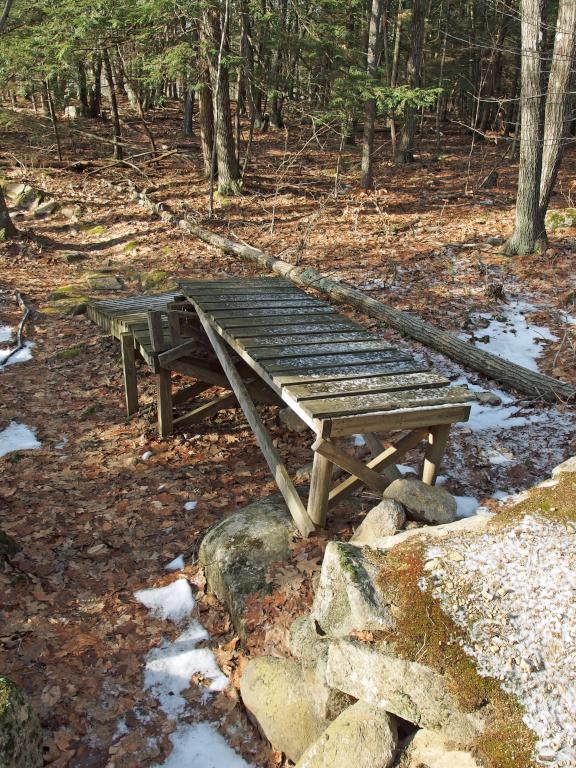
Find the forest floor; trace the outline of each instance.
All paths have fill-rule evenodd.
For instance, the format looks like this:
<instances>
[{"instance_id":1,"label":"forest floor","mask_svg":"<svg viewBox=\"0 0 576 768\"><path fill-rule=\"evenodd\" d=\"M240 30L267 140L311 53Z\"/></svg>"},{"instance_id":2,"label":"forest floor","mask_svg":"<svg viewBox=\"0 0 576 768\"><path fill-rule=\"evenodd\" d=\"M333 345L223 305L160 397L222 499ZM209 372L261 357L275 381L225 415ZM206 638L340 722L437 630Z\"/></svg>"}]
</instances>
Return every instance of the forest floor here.
<instances>
[{"instance_id":1,"label":"forest floor","mask_svg":"<svg viewBox=\"0 0 576 768\"><path fill-rule=\"evenodd\" d=\"M48 122L25 112L0 111L0 134L5 174L11 181L25 180L49 193L62 207L43 220L26 213L15 221L26 236L0 246L0 326L16 327L20 314L12 295L21 290L37 311L27 329L31 359L0 369L0 434L13 421L33 429L40 447L0 456L0 527L23 547L0 572L0 587L7 616L0 628L0 671L25 686L32 697L47 734L46 762L56 768L90 768L163 764L176 723L165 716L152 690L144 690L144 667L148 651L179 632L134 599L134 591L171 583L175 578L164 566L184 554L184 574L197 590L194 614L209 632L215 657L234 685L206 699L201 679L184 693L196 721L215 721L249 763L263 767L281 764L246 721L235 690L242 667L251 654L285 653L286 628L309 604L326 540L348 537L360 520L357 509L347 508L332 516L326 533L307 542L295 541L293 562L272 570L273 594L250 605L251 634L248 646L242 649L218 603L207 594L194 560L202 535L212 523L275 489L254 439L239 411L222 412L217 418L162 441L156 436L153 409L125 419L118 346L82 316L64 315L49 296L64 285L69 295L87 295L86 274L105 269L121 277L123 296L169 285L173 276L210 277L256 273L251 265L227 256L152 217L130 200L124 183L127 178L208 227L290 261L348 281L374 297L566 381L575 380L576 356L573 315L576 231L564 228L551 233L551 247L543 256L509 260L493 238L506 238L513 226L516 167L501 144L476 141L449 125L438 149L434 134L424 135L416 164L398 169L388 164L389 144L378 146L377 188L368 194L358 187L360 148L346 147L337 173L339 141L325 130L301 125L255 137L242 197L216 200L216 218L206 222L207 184L200 172L198 140L182 138L177 109L166 108L150 116L150 126L162 151L178 150L160 163L131 168L74 170L73 161L105 158L109 128L106 122L82 121L62 126L64 163L55 162ZM360 323L425 358L455 381L466 378L473 387L498 393L500 405L475 405L471 422L456 428L441 480L458 497L461 514L471 513L480 504L497 510L500 497L528 487L548 475L551 467L576 452L576 419L573 407L528 401L387 329L381 323L342 307ZM286 430L270 408L265 419L291 471L311 461L307 437ZM576 157L566 157L553 207L570 206ZM138 123L126 117L126 132L134 154L148 150ZM482 179L497 166L497 187L477 189ZM154 400L153 378L144 375L143 402ZM65 258L71 251L86 258L71 264ZM365 509L376 500L366 494Z\"/></svg>"}]
</instances>

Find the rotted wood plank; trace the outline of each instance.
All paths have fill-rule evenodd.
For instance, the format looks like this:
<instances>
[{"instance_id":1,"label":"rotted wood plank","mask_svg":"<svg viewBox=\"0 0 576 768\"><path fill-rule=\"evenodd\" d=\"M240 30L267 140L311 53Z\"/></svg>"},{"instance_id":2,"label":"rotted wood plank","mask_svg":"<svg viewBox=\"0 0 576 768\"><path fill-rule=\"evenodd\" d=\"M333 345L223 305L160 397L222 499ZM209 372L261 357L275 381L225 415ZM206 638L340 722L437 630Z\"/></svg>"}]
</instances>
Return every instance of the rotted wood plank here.
<instances>
[{"instance_id":1,"label":"rotted wood plank","mask_svg":"<svg viewBox=\"0 0 576 768\"><path fill-rule=\"evenodd\" d=\"M406 391L384 392L347 397L327 398L323 400L313 400L299 401L301 407L309 413L312 418L323 418L391 410L456 404L470 402L473 398L469 390L465 387L439 387L424 389L414 389Z\"/></svg>"},{"instance_id":2,"label":"rotted wood plank","mask_svg":"<svg viewBox=\"0 0 576 768\"><path fill-rule=\"evenodd\" d=\"M298 401L331 397L349 396L367 394L374 392L386 392L398 390L421 389L429 387L439 387L449 385L449 380L445 377L437 374L425 372L421 373L393 374L353 379L336 380L293 385L290 388L290 395Z\"/></svg>"},{"instance_id":3,"label":"rotted wood plank","mask_svg":"<svg viewBox=\"0 0 576 768\"><path fill-rule=\"evenodd\" d=\"M390 361L408 361L412 359L409 354L392 349L377 352L343 353L336 355L303 355L297 358L288 358L284 359L278 358L265 360L262 363L266 370L272 374L279 372L299 371L312 373L323 368L330 368L336 366L362 366L368 363L380 364Z\"/></svg>"},{"instance_id":4,"label":"rotted wood plank","mask_svg":"<svg viewBox=\"0 0 576 768\"><path fill-rule=\"evenodd\" d=\"M367 463L366 467L376 472L380 471L382 472L387 468L396 464L405 453L418 445L427 435L427 430L420 429L410 432ZM351 476L330 491L328 502L329 508L340 502L344 498L350 495L355 490L362 485L363 481L357 477Z\"/></svg>"},{"instance_id":5,"label":"rotted wood plank","mask_svg":"<svg viewBox=\"0 0 576 768\"><path fill-rule=\"evenodd\" d=\"M250 347L249 352L255 359L263 361L284 358L300 358L308 353L316 355L333 355L339 353L352 353L370 351L375 351L394 350L392 346L376 339L361 341L349 341L345 343L323 342L318 342L303 348L303 344L282 345L280 349L270 347L258 348Z\"/></svg>"},{"instance_id":6,"label":"rotted wood plank","mask_svg":"<svg viewBox=\"0 0 576 768\"><path fill-rule=\"evenodd\" d=\"M360 433L365 431L378 432L396 431L434 425L467 421L470 413L470 405L458 405L452 406L442 405L438 406L379 412L338 417L327 417L324 422L325 427L323 433L325 438Z\"/></svg>"},{"instance_id":7,"label":"rotted wood plank","mask_svg":"<svg viewBox=\"0 0 576 768\"><path fill-rule=\"evenodd\" d=\"M197 306L198 315L211 342L222 367L252 429L272 474L302 535L306 537L313 532L314 526L290 478L279 453L273 443L270 435L260 418L253 402L243 382L234 365L224 342L213 327L207 315Z\"/></svg>"},{"instance_id":8,"label":"rotted wood plank","mask_svg":"<svg viewBox=\"0 0 576 768\"><path fill-rule=\"evenodd\" d=\"M307 384L313 382L340 380L345 380L381 374L386 375L414 372L421 372L429 370L427 366L412 360L401 360L378 364L374 363L355 366L336 366L329 368L319 369L305 373L273 373L273 381L281 387L286 387L296 384Z\"/></svg>"}]
</instances>

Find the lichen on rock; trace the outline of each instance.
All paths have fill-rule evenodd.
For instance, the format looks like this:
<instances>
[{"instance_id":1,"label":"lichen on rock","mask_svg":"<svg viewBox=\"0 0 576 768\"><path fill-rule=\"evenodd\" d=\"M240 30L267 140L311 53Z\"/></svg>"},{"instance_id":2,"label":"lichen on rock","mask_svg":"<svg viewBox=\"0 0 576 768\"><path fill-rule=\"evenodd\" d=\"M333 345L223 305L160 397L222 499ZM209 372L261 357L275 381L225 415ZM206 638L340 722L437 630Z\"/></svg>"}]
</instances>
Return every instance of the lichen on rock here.
<instances>
[{"instance_id":1,"label":"lichen on rock","mask_svg":"<svg viewBox=\"0 0 576 768\"><path fill-rule=\"evenodd\" d=\"M0 676L0 767L5 768L41 768L43 761L42 745L43 739L39 721L26 694L8 678Z\"/></svg>"}]
</instances>

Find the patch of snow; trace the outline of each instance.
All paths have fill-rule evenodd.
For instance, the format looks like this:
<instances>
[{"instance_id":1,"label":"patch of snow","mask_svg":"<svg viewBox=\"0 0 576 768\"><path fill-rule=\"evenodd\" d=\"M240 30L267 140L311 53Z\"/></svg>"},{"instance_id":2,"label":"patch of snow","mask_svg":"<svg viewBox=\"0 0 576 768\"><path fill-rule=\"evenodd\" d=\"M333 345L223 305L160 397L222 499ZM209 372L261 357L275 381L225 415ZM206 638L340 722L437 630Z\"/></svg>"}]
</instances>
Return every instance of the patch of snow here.
<instances>
[{"instance_id":1,"label":"patch of snow","mask_svg":"<svg viewBox=\"0 0 576 768\"><path fill-rule=\"evenodd\" d=\"M143 453L141 458L142 458L143 461L147 461L149 459L154 455L152 451L147 451Z\"/></svg>"},{"instance_id":2,"label":"patch of snow","mask_svg":"<svg viewBox=\"0 0 576 768\"><path fill-rule=\"evenodd\" d=\"M207 648L196 648L198 643L209 639L209 634L198 622L193 620L182 634L172 643L165 643L162 647L152 649L148 654L145 667L144 688L150 690L159 702L162 709L171 718L176 718L186 709L186 701L180 694L189 687L192 676L198 674L210 681L208 691L221 691L228 685L228 679L221 671L211 650Z\"/></svg>"},{"instance_id":3,"label":"patch of snow","mask_svg":"<svg viewBox=\"0 0 576 768\"><path fill-rule=\"evenodd\" d=\"M354 441L354 446L361 447L365 445L366 443L362 435L360 434L355 434L353 435Z\"/></svg>"},{"instance_id":4,"label":"patch of snow","mask_svg":"<svg viewBox=\"0 0 576 768\"><path fill-rule=\"evenodd\" d=\"M188 617L195 606L195 602L190 585L185 578L180 578L163 587L135 591L134 595L136 599L144 605L157 617L179 623Z\"/></svg>"},{"instance_id":5,"label":"patch of snow","mask_svg":"<svg viewBox=\"0 0 576 768\"><path fill-rule=\"evenodd\" d=\"M24 362L32 359L32 349L34 346L34 342L26 341L24 346L8 359L6 363L3 363L10 354L11 350L9 349L0 349L0 369L20 362Z\"/></svg>"},{"instance_id":6,"label":"patch of snow","mask_svg":"<svg viewBox=\"0 0 576 768\"><path fill-rule=\"evenodd\" d=\"M189 501L184 503L184 508L186 511L190 511L195 509L198 503L197 501Z\"/></svg>"},{"instance_id":7,"label":"patch of snow","mask_svg":"<svg viewBox=\"0 0 576 768\"><path fill-rule=\"evenodd\" d=\"M443 558L433 574L434 581L433 596L441 601L443 609L467 631L470 641L464 645L466 652L474 658L480 674L498 679L504 690L515 696L525 708L524 722L537 736L536 759L550 766L576 766L576 667L573 662L576 639L576 543L574 534L562 523L529 515L510 528L473 537L451 538L450 549L459 551L463 558L459 563ZM458 589L443 587L457 582Z\"/></svg>"},{"instance_id":8,"label":"patch of snow","mask_svg":"<svg viewBox=\"0 0 576 768\"><path fill-rule=\"evenodd\" d=\"M41 448L41 443L37 439L34 431L22 423L11 421L5 429L0 432L0 457L4 456L10 453L18 451L37 449Z\"/></svg>"},{"instance_id":9,"label":"patch of snow","mask_svg":"<svg viewBox=\"0 0 576 768\"><path fill-rule=\"evenodd\" d=\"M112 738L112 742L115 742L128 732L128 727L124 718L120 718L117 723L115 731Z\"/></svg>"},{"instance_id":10,"label":"patch of snow","mask_svg":"<svg viewBox=\"0 0 576 768\"><path fill-rule=\"evenodd\" d=\"M60 442L59 442L53 447L58 450L63 450L68 443L68 438L65 436L63 436Z\"/></svg>"},{"instance_id":11,"label":"patch of snow","mask_svg":"<svg viewBox=\"0 0 576 768\"><path fill-rule=\"evenodd\" d=\"M468 496L454 496L457 506L456 518L459 519L475 515L479 506L479 502L477 498Z\"/></svg>"},{"instance_id":12,"label":"patch of snow","mask_svg":"<svg viewBox=\"0 0 576 768\"><path fill-rule=\"evenodd\" d=\"M517 300L507 306L501 306L498 317L504 318L500 321L488 313L483 313L478 316L488 321L490 325L477 331L479 337L488 336L489 340L485 342L475 340L475 346L497 355L505 359L534 371L538 371L537 359L541 352L541 346L537 341L554 341L558 339L547 327L530 324L526 319L526 315L536 310L535 306L523 300Z\"/></svg>"},{"instance_id":13,"label":"patch of snow","mask_svg":"<svg viewBox=\"0 0 576 768\"><path fill-rule=\"evenodd\" d=\"M170 737L173 749L167 760L155 768L249 768L249 764L229 746L225 740L211 724L203 722L179 727Z\"/></svg>"},{"instance_id":14,"label":"patch of snow","mask_svg":"<svg viewBox=\"0 0 576 768\"><path fill-rule=\"evenodd\" d=\"M411 466L407 465L400 464L396 464L397 468L403 475L406 474L417 474L416 470Z\"/></svg>"},{"instance_id":15,"label":"patch of snow","mask_svg":"<svg viewBox=\"0 0 576 768\"><path fill-rule=\"evenodd\" d=\"M184 558L183 555L179 555L170 562L165 566L165 570L171 571L175 571L182 570L185 566Z\"/></svg>"},{"instance_id":16,"label":"patch of snow","mask_svg":"<svg viewBox=\"0 0 576 768\"><path fill-rule=\"evenodd\" d=\"M9 342L12 338L12 328L9 326L0 326L0 343L4 343Z\"/></svg>"}]
</instances>

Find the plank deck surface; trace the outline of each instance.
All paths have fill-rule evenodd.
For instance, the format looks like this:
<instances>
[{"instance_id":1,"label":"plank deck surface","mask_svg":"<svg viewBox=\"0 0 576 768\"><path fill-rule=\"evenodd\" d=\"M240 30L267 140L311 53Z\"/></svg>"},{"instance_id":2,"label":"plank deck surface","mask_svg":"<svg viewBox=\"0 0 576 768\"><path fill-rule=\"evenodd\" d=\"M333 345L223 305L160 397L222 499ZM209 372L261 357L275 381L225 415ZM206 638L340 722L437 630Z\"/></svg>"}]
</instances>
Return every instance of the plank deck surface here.
<instances>
[{"instance_id":1,"label":"plank deck surface","mask_svg":"<svg viewBox=\"0 0 576 768\"><path fill-rule=\"evenodd\" d=\"M360 423L369 424L371 418L390 424L394 411L400 412L399 425L416 422L420 411L424 420L433 418L443 409L460 417L466 417L466 404L473 398L466 387L452 387L447 379L433 372L410 354L393 346L341 314L327 303L311 297L288 281L277 278L251 278L245 281L236 278L222 281L180 281L179 287L188 300L205 314L216 331L234 350L274 391L314 429L328 422L342 434Z\"/></svg>"}]
</instances>

